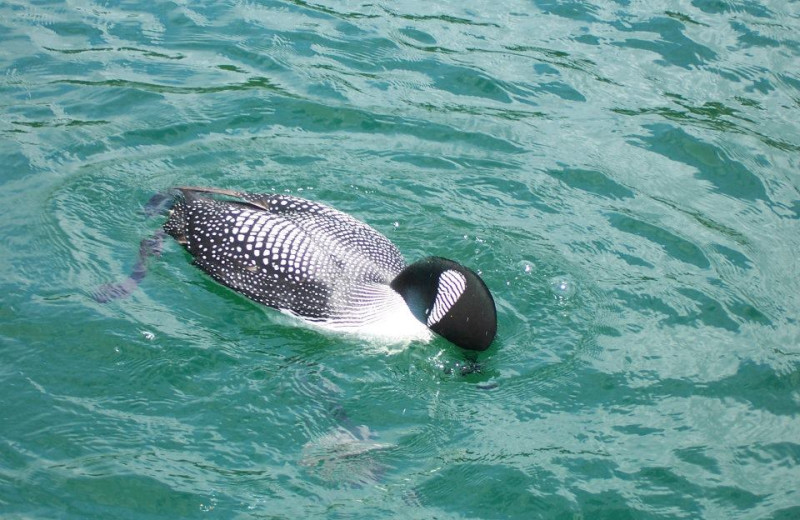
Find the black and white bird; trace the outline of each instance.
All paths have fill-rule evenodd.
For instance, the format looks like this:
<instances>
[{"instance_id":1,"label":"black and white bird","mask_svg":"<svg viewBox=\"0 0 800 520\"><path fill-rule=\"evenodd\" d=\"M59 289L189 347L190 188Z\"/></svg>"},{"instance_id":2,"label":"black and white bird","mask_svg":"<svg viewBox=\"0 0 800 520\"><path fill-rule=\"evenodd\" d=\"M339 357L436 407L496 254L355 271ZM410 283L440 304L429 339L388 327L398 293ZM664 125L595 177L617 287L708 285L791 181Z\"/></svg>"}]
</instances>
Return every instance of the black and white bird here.
<instances>
[{"instance_id":1,"label":"black and white bird","mask_svg":"<svg viewBox=\"0 0 800 520\"><path fill-rule=\"evenodd\" d=\"M220 283L253 300L324 328L368 336L427 341L436 333L462 348L481 351L488 348L496 335L496 311L494 301L485 283L475 272L451 260L431 256L407 266L396 246L376 230L346 214L319 203L283 194L259 194L208 188L178 188L178 195L163 229L192 255L196 265Z\"/></svg>"}]
</instances>

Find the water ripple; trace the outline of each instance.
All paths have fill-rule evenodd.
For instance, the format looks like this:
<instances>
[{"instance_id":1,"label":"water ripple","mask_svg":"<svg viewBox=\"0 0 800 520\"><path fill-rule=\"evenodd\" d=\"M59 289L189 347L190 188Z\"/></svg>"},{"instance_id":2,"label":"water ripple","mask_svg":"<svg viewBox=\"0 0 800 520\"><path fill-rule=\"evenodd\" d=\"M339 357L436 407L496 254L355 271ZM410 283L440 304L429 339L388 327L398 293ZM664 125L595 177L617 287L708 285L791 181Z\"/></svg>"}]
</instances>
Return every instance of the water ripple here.
<instances>
[{"instance_id":1,"label":"water ripple","mask_svg":"<svg viewBox=\"0 0 800 520\"><path fill-rule=\"evenodd\" d=\"M723 1L670 4L573 1L360 4L317 1L156 2L140 6L84 2L50 5L11 1L0 4L0 161L3 216L0 220L3 304L0 308L0 377L12 398L3 403L0 486L4 512L12 516L122 517L214 515L226 517L592 517L761 518L797 516L799 384L797 248L799 235L797 17L790 2ZM148 276L127 300L101 305L90 297L93 288L128 275L140 244L163 220L141 210L152 194L181 183L292 193L333 205L373 225L396 243L410 261L431 254L452 257L480 271L496 298L499 338L487 352L467 355L443 340L396 349L301 328L221 287L199 273L174 242L148 264Z\"/></svg>"}]
</instances>

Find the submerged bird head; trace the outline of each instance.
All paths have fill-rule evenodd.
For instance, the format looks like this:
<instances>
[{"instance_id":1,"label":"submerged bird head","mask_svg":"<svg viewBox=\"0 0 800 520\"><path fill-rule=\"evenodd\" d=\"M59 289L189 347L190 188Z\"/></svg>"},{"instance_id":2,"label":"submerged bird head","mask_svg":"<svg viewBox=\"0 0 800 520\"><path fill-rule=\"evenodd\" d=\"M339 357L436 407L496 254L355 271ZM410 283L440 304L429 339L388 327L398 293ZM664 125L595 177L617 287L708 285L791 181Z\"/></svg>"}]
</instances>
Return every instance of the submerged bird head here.
<instances>
[{"instance_id":1,"label":"submerged bird head","mask_svg":"<svg viewBox=\"0 0 800 520\"><path fill-rule=\"evenodd\" d=\"M476 273L454 261L437 257L429 257L407 266L391 283L391 287L403 297L414 316L433 331L464 349L481 351L488 348L496 334L496 311L494 301L486 285Z\"/></svg>"}]
</instances>

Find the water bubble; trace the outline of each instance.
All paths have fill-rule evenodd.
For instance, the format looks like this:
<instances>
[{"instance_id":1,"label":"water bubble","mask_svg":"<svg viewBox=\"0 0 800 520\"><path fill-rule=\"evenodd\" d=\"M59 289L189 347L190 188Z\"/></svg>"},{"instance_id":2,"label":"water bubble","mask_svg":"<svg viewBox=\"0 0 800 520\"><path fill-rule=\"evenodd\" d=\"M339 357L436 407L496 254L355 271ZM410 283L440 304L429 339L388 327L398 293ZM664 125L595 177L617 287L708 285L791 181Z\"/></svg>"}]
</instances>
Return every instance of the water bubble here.
<instances>
[{"instance_id":1,"label":"water bubble","mask_svg":"<svg viewBox=\"0 0 800 520\"><path fill-rule=\"evenodd\" d=\"M577 286L573 278L568 275L560 275L550 279L550 289L555 298L560 301L566 301L572 298L577 293Z\"/></svg>"},{"instance_id":2,"label":"water bubble","mask_svg":"<svg viewBox=\"0 0 800 520\"><path fill-rule=\"evenodd\" d=\"M535 269L535 265L532 261L524 260L520 262L519 261L518 265L521 272L526 275L530 275Z\"/></svg>"},{"instance_id":3,"label":"water bubble","mask_svg":"<svg viewBox=\"0 0 800 520\"><path fill-rule=\"evenodd\" d=\"M200 510L204 512L210 512L214 510L217 505L218 500L213 492L209 498L208 503L200 503Z\"/></svg>"}]
</instances>

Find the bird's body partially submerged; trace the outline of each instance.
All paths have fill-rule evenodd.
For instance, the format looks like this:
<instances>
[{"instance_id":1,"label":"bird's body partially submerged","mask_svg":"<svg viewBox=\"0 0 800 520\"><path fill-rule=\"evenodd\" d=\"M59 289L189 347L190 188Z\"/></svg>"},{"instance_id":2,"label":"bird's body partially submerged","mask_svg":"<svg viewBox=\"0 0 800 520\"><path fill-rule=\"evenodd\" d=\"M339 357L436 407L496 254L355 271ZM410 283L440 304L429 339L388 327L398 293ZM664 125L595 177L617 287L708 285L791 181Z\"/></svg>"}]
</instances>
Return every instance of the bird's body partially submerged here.
<instances>
[{"instance_id":1,"label":"bird's body partially submerged","mask_svg":"<svg viewBox=\"0 0 800 520\"><path fill-rule=\"evenodd\" d=\"M322 327L361 334L409 339L429 339L434 331L466 349L481 350L488 348L496 332L496 313L493 300L483 281L472 271L452 261L433 257L407 266L400 252L386 237L367 225L328 206L292 196L277 194L256 194L204 188L179 188L180 194L163 228L193 255L195 264L219 282L255 301L291 314Z\"/></svg>"}]
</instances>

